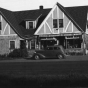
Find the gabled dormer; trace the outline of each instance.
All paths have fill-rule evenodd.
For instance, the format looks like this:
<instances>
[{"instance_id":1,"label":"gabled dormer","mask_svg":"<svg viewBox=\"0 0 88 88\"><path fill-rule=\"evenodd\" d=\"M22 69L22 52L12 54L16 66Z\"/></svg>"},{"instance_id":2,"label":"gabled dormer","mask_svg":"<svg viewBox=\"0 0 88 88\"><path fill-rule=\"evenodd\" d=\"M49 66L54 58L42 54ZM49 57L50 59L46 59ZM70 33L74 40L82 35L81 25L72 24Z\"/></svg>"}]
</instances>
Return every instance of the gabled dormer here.
<instances>
[{"instance_id":1,"label":"gabled dormer","mask_svg":"<svg viewBox=\"0 0 88 88\"><path fill-rule=\"evenodd\" d=\"M26 29L35 29L36 27L36 21L32 21L29 20L25 21L26 25Z\"/></svg>"}]
</instances>

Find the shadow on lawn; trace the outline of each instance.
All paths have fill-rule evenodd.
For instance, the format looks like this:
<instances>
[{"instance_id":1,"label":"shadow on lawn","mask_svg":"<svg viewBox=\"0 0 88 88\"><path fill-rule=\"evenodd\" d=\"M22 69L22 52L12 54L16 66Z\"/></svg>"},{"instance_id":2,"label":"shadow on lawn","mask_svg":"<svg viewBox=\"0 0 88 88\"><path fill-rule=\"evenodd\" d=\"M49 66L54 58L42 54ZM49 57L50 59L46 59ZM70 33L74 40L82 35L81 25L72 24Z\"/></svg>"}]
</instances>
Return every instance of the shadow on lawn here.
<instances>
[{"instance_id":1,"label":"shadow on lawn","mask_svg":"<svg viewBox=\"0 0 88 88\"><path fill-rule=\"evenodd\" d=\"M63 87L67 88L65 87L77 87L75 88L80 87L88 87L88 75L84 75L74 74L70 74L68 75L42 75L36 76L32 75L34 76L22 77L12 77L8 76L10 77L6 76L2 76L1 74L0 79L0 88L3 87L15 88L19 87L24 88L56 88L61 87L59 88Z\"/></svg>"}]
</instances>

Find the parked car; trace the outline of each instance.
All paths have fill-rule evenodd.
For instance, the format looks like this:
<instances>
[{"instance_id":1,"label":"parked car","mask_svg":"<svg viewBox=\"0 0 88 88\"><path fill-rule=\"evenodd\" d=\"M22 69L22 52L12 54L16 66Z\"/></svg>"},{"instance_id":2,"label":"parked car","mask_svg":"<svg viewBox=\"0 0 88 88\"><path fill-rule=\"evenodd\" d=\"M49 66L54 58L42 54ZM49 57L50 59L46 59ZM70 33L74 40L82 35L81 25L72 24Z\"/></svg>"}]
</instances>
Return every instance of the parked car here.
<instances>
[{"instance_id":1,"label":"parked car","mask_svg":"<svg viewBox=\"0 0 88 88\"><path fill-rule=\"evenodd\" d=\"M64 59L65 57L65 52L63 47L61 46L49 46L44 49L39 50L35 50L34 55L33 53L33 58L37 60L43 58L53 58Z\"/></svg>"}]
</instances>

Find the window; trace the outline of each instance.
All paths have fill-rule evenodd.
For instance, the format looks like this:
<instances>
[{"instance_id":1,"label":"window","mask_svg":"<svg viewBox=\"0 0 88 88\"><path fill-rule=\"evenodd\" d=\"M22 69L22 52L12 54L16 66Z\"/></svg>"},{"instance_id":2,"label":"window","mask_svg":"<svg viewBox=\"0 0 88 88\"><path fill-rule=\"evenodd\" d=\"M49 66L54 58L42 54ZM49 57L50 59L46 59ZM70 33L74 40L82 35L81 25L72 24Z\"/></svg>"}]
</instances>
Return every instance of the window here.
<instances>
[{"instance_id":1,"label":"window","mask_svg":"<svg viewBox=\"0 0 88 88\"><path fill-rule=\"evenodd\" d=\"M53 28L58 28L58 20L57 19L53 19Z\"/></svg>"},{"instance_id":2,"label":"window","mask_svg":"<svg viewBox=\"0 0 88 88\"><path fill-rule=\"evenodd\" d=\"M33 28L33 22L29 22L29 28Z\"/></svg>"},{"instance_id":3,"label":"window","mask_svg":"<svg viewBox=\"0 0 88 88\"><path fill-rule=\"evenodd\" d=\"M15 49L15 41L10 41L10 49Z\"/></svg>"},{"instance_id":4,"label":"window","mask_svg":"<svg viewBox=\"0 0 88 88\"><path fill-rule=\"evenodd\" d=\"M63 28L63 19L59 19L59 28Z\"/></svg>"},{"instance_id":5,"label":"window","mask_svg":"<svg viewBox=\"0 0 88 88\"><path fill-rule=\"evenodd\" d=\"M31 49L35 49L35 41L33 39L31 42Z\"/></svg>"},{"instance_id":6,"label":"window","mask_svg":"<svg viewBox=\"0 0 88 88\"><path fill-rule=\"evenodd\" d=\"M26 21L26 29L33 29L34 27L34 21Z\"/></svg>"},{"instance_id":7,"label":"window","mask_svg":"<svg viewBox=\"0 0 88 88\"><path fill-rule=\"evenodd\" d=\"M59 26L59 28L63 28L63 19L53 19L53 28L58 28L58 24Z\"/></svg>"}]
</instances>

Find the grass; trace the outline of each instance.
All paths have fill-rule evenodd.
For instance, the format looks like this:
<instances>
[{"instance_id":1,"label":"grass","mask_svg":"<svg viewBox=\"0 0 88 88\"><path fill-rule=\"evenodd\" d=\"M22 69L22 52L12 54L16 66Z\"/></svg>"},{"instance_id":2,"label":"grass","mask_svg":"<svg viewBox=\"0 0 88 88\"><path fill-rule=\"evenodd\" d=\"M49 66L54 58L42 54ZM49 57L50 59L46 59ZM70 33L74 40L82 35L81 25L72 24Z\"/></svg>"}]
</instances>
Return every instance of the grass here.
<instances>
[{"instance_id":1,"label":"grass","mask_svg":"<svg viewBox=\"0 0 88 88\"><path fill-rule=\"evenodd\" d=\"M60 61L56 60L54 61L52 60L48 61L50 60L44 61L34 61L32 62L27 60L26 62L0 62L0 88L4 87L15 88L19 87L24 88L38 88L36 87L41 88L59 88L57 87L61 88L63 87L72 88L70 87L75 88L73 87L77 88L81 88L88 87L88 63L87 56L85 60L82 59L81 61L79 60L76 61L72 60L74 61L67 60L69 61L64 60L66 61ZM80 56L78 57L74 56L74 59L79 58L80 60ZM71 59L70 57L69 59Z\"/></svg>"},{"instance_id":2,"label":"grass","mask_svg":"<svg viewBox=\"0 0 88 88\"><path fill-rule=\"evenodd\" d=\"M23 87L30 88L28 87L33 88L56 88L60 87L58 88L66 87L64 88L68 87L66 88L71 87L69 88L73 87L77 87L75 88L80 87L80 88L84 87L88 87L88 76L86 75L73 74L70 74L66 75L44 75L36 76L22 77L14 77L8 76L10 77L4 76L0 76L0 88L3 86L4 87L15 88L16 86L16 88L18 87L25 88Z\"/></svg>"}]
</instances>

